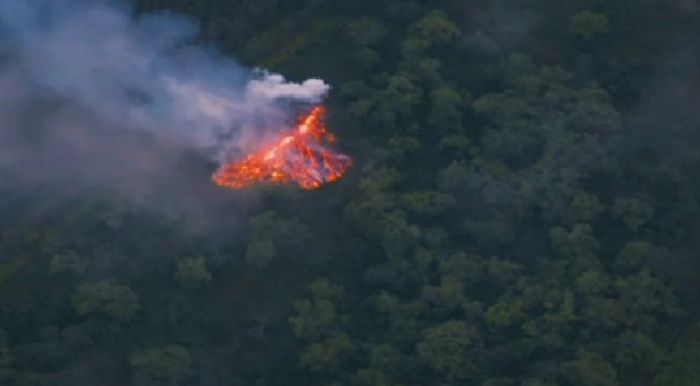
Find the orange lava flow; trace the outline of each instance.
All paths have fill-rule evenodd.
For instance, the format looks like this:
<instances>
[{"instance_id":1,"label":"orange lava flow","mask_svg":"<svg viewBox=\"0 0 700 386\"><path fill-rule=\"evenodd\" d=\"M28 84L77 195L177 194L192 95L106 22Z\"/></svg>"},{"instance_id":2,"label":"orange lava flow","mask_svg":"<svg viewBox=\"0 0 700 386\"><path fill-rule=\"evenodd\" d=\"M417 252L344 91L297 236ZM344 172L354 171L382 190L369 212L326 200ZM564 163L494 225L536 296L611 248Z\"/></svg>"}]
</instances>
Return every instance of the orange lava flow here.
<instances>
[{"instance_id":1,"label":"orange lava flow","mask_svg":"<svg viewBox=\"0 0 700 386\"><path fill-rule=\"evenodd\" d=\"M327 145L335 141L335 137L329 133L323 121L325 108L321 106L316 106L307 114L300 119L296 127L283 133L272 142L267 144L240 160L222 165L211 178L219 186L238 189L247 187L257 183L295 183L304 189L315 189L326 183L338 180L352 164L350 157L331 150Z\"/></svg>"}]
</instances>

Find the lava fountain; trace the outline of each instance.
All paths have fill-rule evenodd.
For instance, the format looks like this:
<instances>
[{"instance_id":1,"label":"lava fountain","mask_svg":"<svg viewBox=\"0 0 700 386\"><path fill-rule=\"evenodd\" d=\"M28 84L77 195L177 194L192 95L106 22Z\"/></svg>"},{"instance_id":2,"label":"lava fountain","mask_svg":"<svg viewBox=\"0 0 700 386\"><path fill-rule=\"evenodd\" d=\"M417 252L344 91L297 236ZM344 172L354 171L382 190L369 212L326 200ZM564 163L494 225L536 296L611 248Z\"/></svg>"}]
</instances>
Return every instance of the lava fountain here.
<instances>
[{"instance_id":1,"label":"lava fountain","mask_svg":"<svg viewBox=\"0 0 700 386\"><path fill-rule=\"evenodd\" d=\"M325 108L319 105L311 109L308 113L301 117L294 128L283 132L272 141L265 144L255 151L241 159L221 166L211 178L217 185L236 189L240 189L259 183L297 183L301 188L309 190L319 188L321 185L335 181L342 177L352 163L351 157L334 151L328 146L336 140L334 135L328 132L324 122Z\"/></svg>"}]
</instances>

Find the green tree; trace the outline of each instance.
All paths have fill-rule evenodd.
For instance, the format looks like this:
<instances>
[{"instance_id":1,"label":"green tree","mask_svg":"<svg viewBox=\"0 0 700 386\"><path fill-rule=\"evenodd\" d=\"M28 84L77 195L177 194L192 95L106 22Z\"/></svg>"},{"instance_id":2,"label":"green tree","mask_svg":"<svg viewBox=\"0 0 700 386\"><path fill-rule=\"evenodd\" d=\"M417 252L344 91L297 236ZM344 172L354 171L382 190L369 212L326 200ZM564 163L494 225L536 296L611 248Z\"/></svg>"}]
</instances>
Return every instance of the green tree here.
<instances>
[{"instance_id":1,"label":"green tree","mask_svg":"<svg viewBox=\"0 0 700 386\"><path fill-rule=\"evenodd\" d=\"M9 384L14 377L15 373L12 367L13 361L14 359L10 351L7 340L7 333L4 329L0 328L0 383Z\"/></svg>"},{"instance_id":2,"label":"green tree","mask_svg":"<svg viewBox=\"0 0 700 386\"><path fill-rule=\"evenodd\" d=\"M451 320L425 330L422 341L417 346L418 354L439 373L451 380L458 381L473 378L479 372L478 359L476 349L480 347L479 334L476 329L461 321Z\"/></svg>"},{"instance_id":3,"label":"green tree","mask_svg":"<svg viewBox=\"0 0 700 386\"><path fill-rule=\"evenodd\" d=\"M200 256L192 258L186 258L180 259L177 263L177 270L174 275L175 277L182 285L192 287L199 287L204 285L210 281L212 277L209 271L207 270L204 257Z\"/></svg>"},{"instance_id":4,"label":"green tree","mask_svg":"<svg viewBox=\"0 0 700 386\"><path fill-rule=\"evenodd\" d=\"M450 20L445 12L440 10L433 10L418 21L413 26L418 36L432 43L441 44L449 42L459 36L461 32L457 26Z\"/></svg>"},{"instance_id":5,"label":"green tree","mask_svg":"<svg viewBox=\"0 0 700 386\"><path fill-rule=\"evenodd\" d=\"M584 351L579 351L575 360L564 363L563 367L564 375L572 385L581 386L618 386L619 384L617 372L613 366L598 354Z\"/></svg>"},{"instance_id":6,"label":"green tree","mask_svg":"<svg viewBox=\"0 0 700 386\"><path fill-rule=\"evenodd\" d=\"M431 92L431 110L428 118L428 122L432 128L445 132L460 132L462 126L464 105L462 96L454 89L444 87L435 90Z\"/></svg>"},{"instance_id":7,"label":"green tree","mask_svg":"<svg viewBox=\"0 0 700 386\"><path fill-rule=\"evenodd\" d=\"M406 209L414 213L429 215L435 215L439 214L455 203L455 199L451 195L439 192L431 191L424 191L422 192L412 192L406 193L401 196L400 200Z\"/></svg>"},{"instance_id":8,"label":"green tree","mask_svg":"<svg viewBox=\"0 0 700 386\"><path fill-rule=\"evenodd\" d=\"M570 29L575 36L585 39L589 39L608 33L609 24L608 17L604 14L594 12L586 10L578 13L571 17L570 25Z\"/></svg>"},{"instance_id":9,"label":"green tree","mask_svg":"<svg viewBox=\"0 0 700 386\"><path fill-rule=\"evenodd\" d=\"M294 307L297 314L289 319L296 336L306 342L300 357L300 365L315 371L333 371L352 353L354 346L350 338L344 331L346 322L345 317L339 313L336 304L342 297L342 288L330 284L325 278L312 282L309 289L313 298L295 302Z\"/></svg>"},{"instance_id":10,"label":"green tree","mask_svg":"<svg viewBox=\"0 0 700 386\"><path fill-rule=\"evenodd\" d=\"M297 315L289 319L293 327L295 335L304 339L315 340L325 336L332 335L342 327L342 316L338 314L335 302L338 301L342 291L339 287L331 285L326 279L321 279L313 282L310 286L312 298L295 302L294 307Z\"/></svg>"},{"instance_id":11,"label":"green tree","mask_svg":"<svg viewBox=\"0 0 700 386\"><path fill-rule=\"evenodd\" d=\"M50 261L50 272L55 273L66 272L70 272L78 274L82 273L87 269L88 263L87 259L76 252L71 250L69 250L62 253L57 254L52 257Z\"/></svg>"},{"instance_id":12,"label":"green tree","mask_svg":"<svg viewBox=\"0 0 700 386\"><path fill-rule=\"evenodd\" d=\"M348 27L347 31L351 38L360 45L367 46L375 44L381 41L387 35L387 27L379 20L366 17L362 17L348 23Z\"/></svg>"},{"instance_id":13,"label":"green tree","mask_svg":"<svg viewBox=\"0 0 700 386\"><path fill-rule=\"evenodd\" d=\"M79 315L88 315L93 314L106 316L122 322L127 322L133 320L141 307L138 295L130 288L113 279L106 279L101 281L85 283L79 286L76 291L71 297L71 302L74 308Z\"/></svg>"},{"instance_id":14,"label":"green tree","mask_svg":"<svg viewBox=\"0 0 700 386\"><path fill-rule=\"evenodd\" d=\"M302 251L307 252L303 247L308 242L311 235L307 227L300 222L297 218L288 219L282 218L273 212L269 211L254 218L251 222L252 227L250 240L247 248L245 257L248 263L256 267L263 268L268 266L276 259L280 257L295 257L301 255Z\"/></svg>"},{"instance_id":15,"label":"green tree","mask_svg":"<svg viewBox=\"0 0 700 386\"><path fill-rule=\"evenodd\" d=\"M349 337L343 334L339 334L334 336L311 343L305 347L301 354L300 361L301 366L308 368L315 371L333 371L348 358L353 349L353 345Z\"/></svg>"},{"instance_id":16,"label":"green tree","mask_svg":"<svg viewBox=\"0 0 700 386\"><path fill-rule=\"evenodd\" d=\"M616 216L621 219L630 231L634 232L638 231L653 218L654 210L652 206L647 203L636 199L620 198L615 200L614 212Z\"/></svg>"},{"instance_id":17,"label":"green tree","mask_svg":"<svg viewBox=\"0 0 700 386\"><path fill-rule=\"evenodd\" d=\"M599 214L603 211L603 206L600 201L595 195L582 191L575 193L572 202L572 207L574 220L578 222L590 222L596 219Z\"/></svg>"},{"instance_id":18,"label":"green tree","mask_svg":"<svg viewBox=\"0 0 700 386\"><path fill-rule=\"evenodd\" d=\"M688 386L697 385L700 381L700 366L697 365L700 363L700 323L696 322L678 341L670 360L656 378L653 383L654 386Z\"/></svg>"},{"instance_id":19,"label":"green tree","mask_svg":"<svg viewBox=\"0 0 700 386\"><path fill-rule=\"evenodd\" d=\"M151 386L178 386L191 372L191 360L190 355L187 349L183 347L175 345L169 345L164 347L138 351L131 355L129 362L131 366L133 379L136 385Z\"/></svg>"}]
</instances>

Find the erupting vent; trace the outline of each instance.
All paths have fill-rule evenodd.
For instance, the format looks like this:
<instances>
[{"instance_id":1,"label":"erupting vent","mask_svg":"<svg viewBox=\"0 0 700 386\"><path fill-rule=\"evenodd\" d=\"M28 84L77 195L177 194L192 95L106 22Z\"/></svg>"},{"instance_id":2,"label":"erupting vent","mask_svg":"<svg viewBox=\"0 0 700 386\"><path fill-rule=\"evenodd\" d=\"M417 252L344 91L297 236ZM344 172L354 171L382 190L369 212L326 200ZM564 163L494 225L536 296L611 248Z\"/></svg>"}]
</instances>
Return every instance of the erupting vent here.
<instances>
[{"instance_id":1,"label":"erupting vent","mask_svg":"<svg viewBox=\"0 0 700 386\"><path fill-rule=\"evenodd\" d=\"M327 145L335 141L335 137L328 132L323 120L325 112L324 106L317 106L301 118L295 128L284 132L272 142L267 144L251 154L238 161L226 164L219 168L212 178L215 183L221 186L239 189L258 183L295 183L304 189L315 189L326 183L332 182L342 177L353 161L346 155L334 152Z\"/></svg>"}]
</instances>

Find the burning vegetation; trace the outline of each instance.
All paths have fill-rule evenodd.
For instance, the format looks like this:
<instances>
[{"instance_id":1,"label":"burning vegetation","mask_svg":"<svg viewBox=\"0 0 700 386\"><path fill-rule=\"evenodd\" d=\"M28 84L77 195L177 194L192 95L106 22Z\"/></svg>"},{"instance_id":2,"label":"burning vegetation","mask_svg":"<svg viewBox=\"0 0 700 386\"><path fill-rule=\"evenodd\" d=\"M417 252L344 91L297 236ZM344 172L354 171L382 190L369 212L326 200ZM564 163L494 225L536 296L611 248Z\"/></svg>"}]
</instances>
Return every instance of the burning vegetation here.
<instances>
[{"instance_id":1,"label":"burning vegetation","mask_svg":"<svg viewBox=\"0 0 700 386\"><path fill-rule=\"evenodd\" d=\"M301 188L309 190L318 188L324 184L338 180L346 171L352 163L350 157L330 149L329 145L335 142L335 136L328 132L324 122L325 108L319 105L313 108L306 114L300 118L295 128L284 132L272 141L262 146L257 150L241 159L224 165L212 176L213 181L220 186L238 189L247 187L257 183L297 183Z\"/></svg>"}]
</instances>

